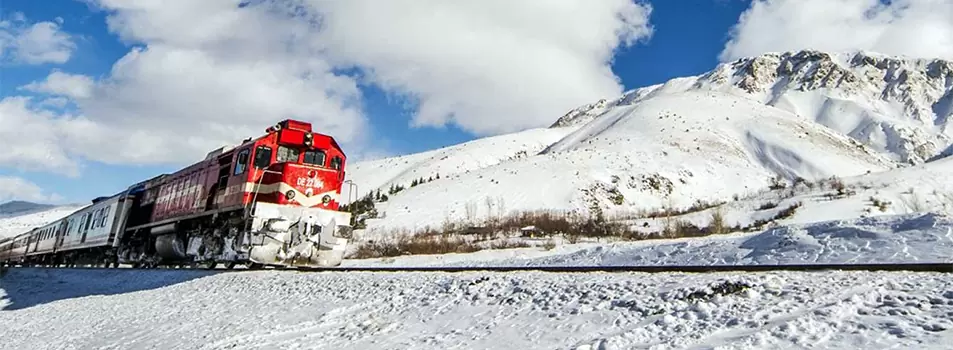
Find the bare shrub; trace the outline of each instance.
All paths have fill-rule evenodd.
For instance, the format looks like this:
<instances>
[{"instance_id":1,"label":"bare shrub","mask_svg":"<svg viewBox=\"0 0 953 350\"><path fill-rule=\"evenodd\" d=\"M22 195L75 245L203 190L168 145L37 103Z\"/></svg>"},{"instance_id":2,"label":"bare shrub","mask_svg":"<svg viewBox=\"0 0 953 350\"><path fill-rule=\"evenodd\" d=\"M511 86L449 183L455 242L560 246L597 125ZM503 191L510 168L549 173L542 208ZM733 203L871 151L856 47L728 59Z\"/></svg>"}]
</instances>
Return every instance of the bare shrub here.
<instances>
[{"instance_id":1,"label":"bare shrub","mask_svg":"<svg viewBox=\"0 0 953 350\"><path fill-rule=\"evenodd\" d=\"M526 211L513 214L505 217L497 223L496 227L492 227L498 232L509 233L516 232L525 227L533 226L544 235L550 236L552 235L565 234L572 231L575 218L570 214L553 210L548 211Z\"/></svg>"},{"instance_id":2,"label":"bare shrub","mask_svg":"<svg viewBox=\"0 0 953 350\"><path fill-rule=\"evenodd\" d=\"M784 219L792 217L796 212L803 204L800 202L796 202L787 208L778 212L773 219L774 220Z\"/></svg>"},{"instance_id":3,"label":"bare shrub","mask_svg":"<svg viewBox=\"0 0 953 350\"><path fill-rule=\"evenodd\" d=\"M775 202L769 202L771 201L767 202L758 207L759 212L760 211L772 209L777 207L779 203Z\"/></svg>"},{"instance_id":4,"label":"bare shrub","mask_svg":"<svg viewBox=\"0 0 953 350\"><path fill-rule=\"evenodd\" d=\"M800 202L796 202L791 205L785 209L781 210L772 217L767 219L758 220L747 226L738 228L741 231L749 231L760 230L765 226L775 221L783 219L792 217L803 204Z\"/></svg>"},{"instance_id":5,"label":"bare shrub","mask_svg":"<svg viewBox=\"0 0 953 350\"><path fill-rule=\"evenodd\" d=\"M769 189L774 190L781 190L786 188L787 186L783 178L779 175L771 179L772 182L770 186L769 185Z\"/></svg>"},{"instance_id":6,"label":"bare shrub","mask_svg":"<svg viewBox=\"0 0 953 350\"><path fill-rule=\"evenodd\" d=\"M505 249L531 246L523 240L489 240L517 232L526 227L533 227L533 231L549 237L561 235L571 244L578 243L583 237L596 238L619 238L627 240L640 240L674 238L696 237L740 231L749 231L759 229L772 222L793 216L802 203L797 202L778 212L771 218L757 221L745 227L738 225L730 226L725 222L723 208L715 208L711 213L710 224L705 227L700 227L688 221L678 218L674 210L666 211L668 215L660 217L663 225L662 230L655 232L640 232L621 222L608 220L601 216L586 217L574 212L552 210L516 212L493 221L492 226L478 227L467 226L459 230L455 229L459 224L445 223L441 230L425 229L414 234L399 234L396 239L362 242L348 258L356 259L390 257L403 255L426 254L463 253L474 252L486 249ZM555 243L551 239L542 246L547 250L555 248Z\"/></svg>"},{"instance_id":7,"label":"bare shrub","mask_svg":"<svg viewBox=\"0 0 953 350\"><path fill-rule=\"evenodd\" d=\"M656 211L648 212L643 215L643 218L660 218L674 216L679 216L702 211L725 204L725 202L718 201L710 202L698 199L691 206L681 209L675 209L670 206Z\"/></svg>"},{"instance_id":8,"label":"bare shrub","mask_svg":"<svg viewBox=\"0 0 953 350\"><path fill-rule=\"evenodd\" d=\"M901 200L914 212L923 212L928 211L928 206L922 198L916 193L915 193L911 187L910 191L909 196L901 196Z\"/></svg>"},{"instance_id":9,"label":"bare shrub","mask_svg":"<svg viewBox=\"0 0 953 350\"><path fill-rule=\"evenodd\" d=\"M466 219L468 223L472 223L474 220L476 213L476 205L474 202L468 201L465 205L465 211Z\"/></svg>"},{"instance_id":10,"label":"bare shrub","mask_svg":"<svg viewBox=\"0 0 953 350\"><path fill-rule=\"evenodd\" d=\"M889 201L881 200L875 197L871 196L869 200L873 206L878 208L881 212L885 212L891 203Z\"/></svg>"},{"instance_id":11,"label":"bare shrub","mask_svg":"<svg viewBox=\"0 0 953 350\"><path fill-rule=\"evenodd\" d=\"M497 241L490 242L489 249L504 249L523 248L530 247L530 245L524 241L504 240Z\"/></svg>"},{"instance_id":12,"label":"bare shrub","mask_svg":"<svg viewBox=\"0 0 953 350\"><path fill-rule=\"evenodd\" d=\"M393 240L370 241L364 242L348 258L357 259L391 257L405 255L421 255L455 253L469 253L484 249L476 244L459 236L444 235L431 232L424 232L413 235L402 235Z\"/></svg>"},{"instance_id":13,"label":"bare shrub","mask_svg":"<svg viewBox=\"0 0 953 350\"><path fill-rule=\"evenodd\" d=\"M709 229L712 234L724 234L729 232L730 230L727 226L724 219L724 215L723 211L721 207L712 210Z\"/></svg>"}]
</instances>

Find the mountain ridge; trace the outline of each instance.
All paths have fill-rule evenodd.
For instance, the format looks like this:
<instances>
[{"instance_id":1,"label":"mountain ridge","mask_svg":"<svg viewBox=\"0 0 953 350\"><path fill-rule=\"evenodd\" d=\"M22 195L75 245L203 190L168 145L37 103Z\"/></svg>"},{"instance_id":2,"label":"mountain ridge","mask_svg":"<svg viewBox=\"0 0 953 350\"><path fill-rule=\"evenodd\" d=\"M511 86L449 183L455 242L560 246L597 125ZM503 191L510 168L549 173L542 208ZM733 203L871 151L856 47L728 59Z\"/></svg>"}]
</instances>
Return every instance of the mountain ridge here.
<instances>
[{"instance_id":1,"label":"mountain ridge","mask_svg":"<svg viewBox=\"0 0 953 350\"><path fill-rule=\"evenodd\" d=\"M8 217L18 215L23 215L37 212L51 209L55 207L55 205L30 202L28 201L16 200L12 200L4 203L0 203L0 216Z\"/></svg>"},{"instance_id":2,"label":"mountain ridge","mask_svg":"<svg viewBox=\"0 0 953 350\"><path fill-rule=\"evenodd\" d=\"M709 72L628 91L614 100L604 99L571 109L548 127L486 138L425 152L352 165L349 175L361 187L357 197L391 186L388 201L375 204L382 217L371 221L380 228L417 227L451 221L473 221L493 215L531 210L566 210L579 212L638 211L690 206L700 201L722 201L766 188L779 181L813 181L833 177L850 177L924 163L953 152L948 99L953 99L953 63L941 60L900 58L866 52L830 53L806 50L790 52L770 53L719 64ZM439 180L430 178L437 164L466 164L441 168ZM384 173L400 168L400 174Z\"/></svg>"},{"instance_id":3,"label":"mountain ridge","mask_svg":"<svg viewBox=\"0 0 953 350\"><path fill-rule=\"evenodd\" d=\"M636 103L659 94L693 90L715 90L727 92L814 119L821 124L842 132L869 146L893 153L899 161L914 164L924 162L939 155L952 152L953 128L953 62L937 58L920 58L898 57L862 50L834 53L810 50L783 52L772 52L719 64L708 72L694 76L674 78L663 83L630 90L615 100L601 100L597 103L581 105L560 118L550 127L563 127L586 123L610 108ZM843 109L854 109L845 114L855 114L854 119L868 119L867 124L859 121L844 123L831 115ZM909 141L905 144L886 145L887 133L894 133ZM891 120L884 115L911 115L913 120ZM813 104L800 101L806 98L822 99ZM852 94L862 101L843 98ZM821 96L802 96L811 92ZM895 122L901 125L891 125L886 122ZM810 110L816 106L823 110Z\"/></svg>"}]
</instances>

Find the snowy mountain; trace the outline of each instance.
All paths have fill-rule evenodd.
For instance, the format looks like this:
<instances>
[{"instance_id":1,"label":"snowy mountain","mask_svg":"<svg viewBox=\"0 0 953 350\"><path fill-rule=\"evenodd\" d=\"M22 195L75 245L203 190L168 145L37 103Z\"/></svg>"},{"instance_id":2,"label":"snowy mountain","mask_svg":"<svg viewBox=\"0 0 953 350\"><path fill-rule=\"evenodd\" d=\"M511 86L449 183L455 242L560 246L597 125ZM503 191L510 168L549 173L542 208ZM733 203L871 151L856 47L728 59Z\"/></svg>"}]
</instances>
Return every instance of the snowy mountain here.
<instances>
[{"instance_id":1,"label":"snowy mountain","mask_svg":"<svg viewBox=\"0 0 953 350\"><path fill-rule=\"evenodd\" d=\"M58 206L19 201L14 201L0 205L0 238L11 237L30 230L66 216L83 207L83 205L75 204Z\"/></svg>"},{"instance_id":2,"label":"snowy mountain","mask_svg":"<svg viewBox=\"0 0 953 350\"><path fill-rule=\"evenodd\" d=\"M408 187L416 180L422 179L426 181L436 180L440 177L460 174L497 165L503 162L535 155L553 143L563 138L576 127L565 128L533 129L517 133L479 139L456 145L409 155L355 163L348 166L347 178L358 185L358 192L361 196L380 188L385 195L391 185ZM349 188L345 187L343 192L344 198L348 197Z\"/></svg>"},{"instance_id":3,"label":"snowy mountain","mask_svg":"<svg viewBox=\"0 0 953 350\"><path fill-rule=\"evenodd\" d=\"M614 100L602 100L571 110L548 127L478 140L439 150L351 165L348 177L357 184L360 196L377 189L390 194L385 202L377 203L378 218L367 221L368 230L410 230L534 210L558 210L589 214L599 212L623 215L667 208L685 208L700 202L720 202L759 191L779 181L810 181L875 173L937 159L953 151L953 133L949 121L953 108L953 63L940 60L898 58L863 52L836 54L802 51L766 54L719 65L709 72L631 91ZM392 184L404 187L400 192L389 191ZM430 176L439 172L442 178L430 180Z\"/></svg>"},{"instance_id":4,"label":"snowy mountain","mask_svg":"<svg viewBox=\"0 0 953 350\"><path fill-rule=\"evenodd\" d=\"M698 76L679 78L660 84L634 90L614 101L584 106L560 119L554 125L576 125L588 122L608 109L632 104L661 95L689 91L719 91L750 99L793 113L844 134L901 162L920 163L940 155L949 155L953 129L950 119L953 114L953 62L937 59L920 59L893 57L864 51L834 54L808 50L796 52L770 53L718 65L714 70Z\"/></svg>"},{"instance_id":5,"label":"snowy mountain","mask_svg":"<svg viewBox=\"0 0 953 350\"><path fill-rule=\"evenodd\" d=\"M55 207L52 205L35 203L24 201L12 201L0 204L0 217L9 217L28 214L46 210Z\"/></svg>"}]
</instances>

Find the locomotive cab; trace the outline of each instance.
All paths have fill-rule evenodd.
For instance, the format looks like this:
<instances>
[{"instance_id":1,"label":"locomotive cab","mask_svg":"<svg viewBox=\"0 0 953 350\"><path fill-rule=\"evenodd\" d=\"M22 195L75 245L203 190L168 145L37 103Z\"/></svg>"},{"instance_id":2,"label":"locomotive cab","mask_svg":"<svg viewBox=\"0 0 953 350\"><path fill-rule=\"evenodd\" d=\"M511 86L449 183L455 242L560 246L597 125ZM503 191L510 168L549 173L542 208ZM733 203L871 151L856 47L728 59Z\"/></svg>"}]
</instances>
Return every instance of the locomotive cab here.
<instances>
[{"instance_id":1,"label":"locomotive cab","mask_svg":"<svg viewBox=\"0 0 953 350\"><path fill-rule=\"evenodd\" d=\"M336 210L339 208L340 191L344 176L345 155L332 137L312 131L309 123L291 120L286 120L266 129L267 134L237 154L237 167L250 167L252 171L245 173L244 169L236 168L236 174L248 176L243 180L253 184L253 189L248 189L253 198L246 198L246 202L261 202Z\"/></svg>"}]
</instances>

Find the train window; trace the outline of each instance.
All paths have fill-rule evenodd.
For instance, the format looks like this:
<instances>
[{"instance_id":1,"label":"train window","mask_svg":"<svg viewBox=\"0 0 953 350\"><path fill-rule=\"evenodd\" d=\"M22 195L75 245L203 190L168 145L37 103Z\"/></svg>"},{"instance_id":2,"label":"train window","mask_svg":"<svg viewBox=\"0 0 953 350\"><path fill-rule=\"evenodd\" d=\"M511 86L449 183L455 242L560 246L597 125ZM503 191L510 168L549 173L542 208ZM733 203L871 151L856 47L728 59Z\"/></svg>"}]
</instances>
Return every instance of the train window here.
<instances>
[{"instance_id":1,"label":"train window","mask_svg":"<svg viewBox=\"0 0 953 350\"><path fill-rule=\"evenodd\" d=\"M303 163L321 166L325 166L326 155L323 150L310 150L305 152L304 156Z\"/></svg>"},{"instance_id":2,"label":"train window","mask_svg":"<svg viewBox=\"0 0 953 350\"><path fill-rule=\"evenodd\" d=\"M92 225L92 217L93 213L91 212L87 214L85 218L86 222L85 226L84 231L88 231L90 228L91 223Z\"/></svg>"},{"instance_id":3,"label":"train window","mask_svg":"<svg viewBox=\"0 0 953 350\"><path fill-rule=\"evenodd\" d=\"M106 226L109 213L109 209L111 208L107 207L103 209L103 214L101 220L100 227L104 227Z\"/></svg>"},{"instance_id":4,"label":"train window","mask_svg":"<svg viewBox=\"0 0 953 350\"><path fill-rule=\"evenodd\" d=\"M300 151L296 149L283 146L279 146L277 153L277 157L276 161L277 163L286 162L290 162L297 163L300 153Z\"/></svg>"},{"instance_id":5,"label":"train window","mask_svg":"<svg viewBox=\"0 0 953 350\"><path fill-rule=\"evenodd\" d=\"M272 152L272 148L265 146L258 146L255 151L254 160L254 167L258 169L263 169L267 167L271 164Z\"/></svg>"},{"instance_id":6,"label":"train window","mask_svg":"<svg viewBox=\"0 0 953 350\"><path fill-rule=\"evenodd\" d=\"M237 161L235 167L233 175L239 175L245 172L248 162L250 149L244 149L238 153L237 157Z\"/></svg>"},{"instance_id":7,"label":"train window","mask_svg":"<svg viewBox=\"0 0 953 350\"><path fill-rule=\"evenodd\" d=\"M330 164L331 168L336 170L340 170L342 165L342 160L340 157L336 156L334 157L333 157Z\"/></svg>"}]
</instances>

